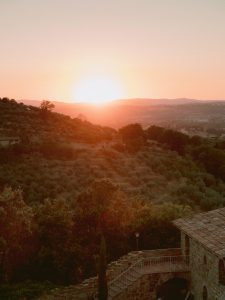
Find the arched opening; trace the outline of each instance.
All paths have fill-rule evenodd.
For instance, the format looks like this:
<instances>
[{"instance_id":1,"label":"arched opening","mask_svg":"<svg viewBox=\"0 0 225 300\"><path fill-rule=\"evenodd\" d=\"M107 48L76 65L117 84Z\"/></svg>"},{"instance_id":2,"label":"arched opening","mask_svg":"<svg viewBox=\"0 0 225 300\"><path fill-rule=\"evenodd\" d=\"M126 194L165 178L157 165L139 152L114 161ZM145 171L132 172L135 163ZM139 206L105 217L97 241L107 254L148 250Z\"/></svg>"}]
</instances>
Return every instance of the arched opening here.
<instances>
[{"instance_id":1,"label":"arched opening","mask_svg":"<svg viewBox=\"0 0 225 300\"><path fill-rule=\"evenodd\" d=\"M193 297L188 290L189 285L187 280L182 278L174 278L170 279L161 285L157 290L157 295L156 299L159 300L185 300L185 299L189 300L193 299Z\"/></svg>"},{"instance_id":2,"label":"arched opening","mask_svg":"<svg viewBox=\"0 0 225 300\"><path fill-rule=\"evenodd\" d=\"M208 292L206 287L204 285L203 290L203 300L208 300Z\"/></svg>"},{"instance_id":3,"label":"arched opening","mask_svg":"<svg viewBox=\"0 0 225 300\"><path fill-rule=\"evenodd\" d=\"M219 271L219 283L223 285L225 285L225 268L223 259L220 259L219 262L219 267L218 265Z\"/></svg>"},{"instance_id":4,"label":"arched opening","mask_svg":"<svg viewBox=\"0 0 225 300\"><path fill-rule=\"evenodd\" d=\"M185 255L188 256L189 256L190 252L190 240L188 236L186 234L185 236Z\"/></svg>"}]
</instances>

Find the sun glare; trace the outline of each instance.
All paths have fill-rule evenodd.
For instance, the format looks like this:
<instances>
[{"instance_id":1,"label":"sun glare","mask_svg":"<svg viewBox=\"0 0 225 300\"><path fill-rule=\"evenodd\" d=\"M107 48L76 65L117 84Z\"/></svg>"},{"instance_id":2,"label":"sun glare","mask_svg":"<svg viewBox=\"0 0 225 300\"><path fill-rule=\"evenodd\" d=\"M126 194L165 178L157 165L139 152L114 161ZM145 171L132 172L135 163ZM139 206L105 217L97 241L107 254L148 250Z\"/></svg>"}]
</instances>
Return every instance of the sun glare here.
<instances>
[{"instance_id":1,"label":"sun glare","mask_svg":"<svg viewBox=\"0 0 225 300\"><path fill-rule=\"evenodd\" d=\"M87 79L80 82L75 90L75 101L78 102L94 104L104 104L110 101L122 98L123 94L122 88L120 84L115 80L110 78L104 77L93 77Z\"/></svg>"}]
</instances>

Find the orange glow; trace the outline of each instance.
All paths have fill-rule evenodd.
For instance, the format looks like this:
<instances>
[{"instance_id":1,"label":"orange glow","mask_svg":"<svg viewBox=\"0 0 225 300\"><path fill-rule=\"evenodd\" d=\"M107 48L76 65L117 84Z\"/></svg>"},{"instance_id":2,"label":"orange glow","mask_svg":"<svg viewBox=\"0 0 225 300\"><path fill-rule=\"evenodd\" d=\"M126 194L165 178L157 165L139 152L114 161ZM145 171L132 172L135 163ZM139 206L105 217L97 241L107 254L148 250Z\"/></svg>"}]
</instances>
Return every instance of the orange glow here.
<instances>
[{"instance_id":1,"label":"orange glow","mask_svg":"<svg viewBox=\"0 0 225 300\"><path fill-rule=\"evenodd\" d=\"M225 39L221 37L225 36L225 1L198 1L194 0L186 1L173 0L161 1L152 1L144 0L140 2L127 0L115 1L75 1L71 0L63 1L44 0L40 1L13 1L1 0L0 5L0 25L1 47L0 64L1 68L0 77L0 85L1 97L6 97L18 99L34 99L38 100L47 99L66 102L70 101L94 103L105 103L111 99L118 98L181 98L225 100L224 82L225 74ZM113 83L106 83L107 90L99 92L97 88L93 90L88 78L83 77L84 74L99 74L104 76L103 82L108 80Z\"/></svg>"},{"instance_id":2,"label":"orange glow","mask_svg":"<svg viewBox=\"0 0 225 300\"><path fill-rule=\"evenodd\" d=\"M94 76L83 80L83 81L77 84L77 88L76 86L75 91L74 100L77 102L87 103L94 104L104 104L116 99L119 99L123 97L123 90L121 85L117 80L110 78L102 76Z\"/></svg>"}]
</instances>

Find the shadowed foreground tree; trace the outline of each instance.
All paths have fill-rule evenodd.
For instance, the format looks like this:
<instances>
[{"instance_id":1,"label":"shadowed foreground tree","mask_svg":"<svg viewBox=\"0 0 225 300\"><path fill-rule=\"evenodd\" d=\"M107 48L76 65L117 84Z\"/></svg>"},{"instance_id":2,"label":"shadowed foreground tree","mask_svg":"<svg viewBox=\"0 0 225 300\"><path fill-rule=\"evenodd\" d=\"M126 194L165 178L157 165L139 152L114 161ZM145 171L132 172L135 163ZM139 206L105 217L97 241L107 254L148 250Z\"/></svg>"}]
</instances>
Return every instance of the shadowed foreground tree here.
<instances>
[{"instance_id":1,"label":"shadowed foreground tree","mask_svg":"<svg viewBox=\"0 0 225 300\"><path fill-rule=\"evenodd\" d=\"M29 256L32 252L32 243L33 217L33 213L32 208L27 205L24 201L22 195L22 191L18 189L14 191L10 188L5 188L0 195L0 281L4 282L11 281L19 265L23 264L27 260Z\"/></svg>"},{"instance_id":2,"label":"shadowed foreground tree","mask_svg":"<svg viewBox=\"0 0 225 300\"><path fill-rule=\"evenodd\" d=\"M136 215L133 227L135 232L140 232L140 249L150 249L171 248L179 246L179 241L180 233L178 229L172 224L172 220L182 217L189 216L191 215L192 211L190 207L176 204L168 203L161 204L151 204L139 205L137 209ZM132 235L131 239L134 243L134 239ZM133 250L135 246L133 242Z\"/></svg>"},{"instance_id":3,"label":"shadowed foreground tree","mask_svg":"<svg viewBox=\"0 0 225 300\"><path fill-rule=\"evenodd\" d=\"M107 267L106 248L106 244L104 236L102 236L101 239L100 250L98 262L98 300L107 300L108 298L108 290L106 272Z\"/></svg>"},{"instance_id":4,"label":"shadowed foreground tree","mask_svg":"<svg viewBox=\"0 0 225 300\"><path fill-rule=\"evenodd\" d=\"M36 209L36 217L38 229L38 234L40 242L40 247L37 254L36 265L34 274L36 279L41 280L50 280L56 283L70 283L72 280L77 281L76 274L78 267L79 259L76 258L81 256L79 249L77 235L72 231L73 227L73 212L68 201L64 199L47 199Z\"/></svg>"},{"instance_id":5,"label":"shadowed foreground tree","mask_svg":"<svg viewBox=\"0 0 225 300\"><path fill-rule=\"evenodd\" d=\"M80 242L83 246L83 258L85 253L89 258L95 254L90 251L92 248L96 255L98 252L98 247L96 242L103 233L107 241L109 249L114 249L109 254L109 260L115 259L122 254L128 251L126 242L125 242L131 230L131 226L134 216L134 209L132 205L132 201L121 192L117 186L116 186L110 181L106 179L94 181L90 189L80 194L77 199L75 205L75 232L80 232ZM90 263L88 263L86 267L90 268ZM88 243L89 247L85 247Z\"/></svg>"},{"instance_id":6,"label":"shadowed foreground tree","mask_svg":"<svg viewBox=\"0 0 225 300\"><path fill-rule=\"evenodd\" d=\"M179 233L172 225L170 220L187 215L191 212L189 207L177 204L151 204L138 199L129 198L108 180L100 180L94 182L90 189L80 194L80 196L72 201L62 198L44 200L34 206L30 206L24 201L20 190L5 189L0 195L0 272L2 281L18 281L29 279L41 281L46 280L59 284L77 283L88 277L96 275L95 271L96 262L93 257L99 253L98 269L101 300L105 300L107 284L105 275L106 265L106 253L105 240L101 241L100 253L99 252L99 241L103 235L107 241L108 249L107 261L114 260L133 249L135 240L133 235L136 231L140 232L140 249L171 247L176 246L179 239Z\"/></svg>"}]
</instances>

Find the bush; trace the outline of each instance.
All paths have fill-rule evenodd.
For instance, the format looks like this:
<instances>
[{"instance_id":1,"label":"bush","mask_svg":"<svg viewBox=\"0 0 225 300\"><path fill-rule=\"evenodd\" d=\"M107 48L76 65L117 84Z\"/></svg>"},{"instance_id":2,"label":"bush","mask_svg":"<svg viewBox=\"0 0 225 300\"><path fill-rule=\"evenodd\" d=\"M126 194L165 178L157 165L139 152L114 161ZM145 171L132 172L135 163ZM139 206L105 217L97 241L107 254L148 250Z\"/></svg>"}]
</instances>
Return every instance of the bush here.
<instances>
[{"instance_id":1,"label":"bush","mask_svg":"<svg viewBox=\"0 0 225 300\"><path fill-rule=\"evenodd\" d=\"M6 285L0 285L0 299L5 300L10 300L29 299L33 299L40 296L44 293L47 292L55 287L54 285L48 282L41 283L37 283L28 281L28 282L21 283L13 285L8 284Z\"/></svg>"}]
</instances>

